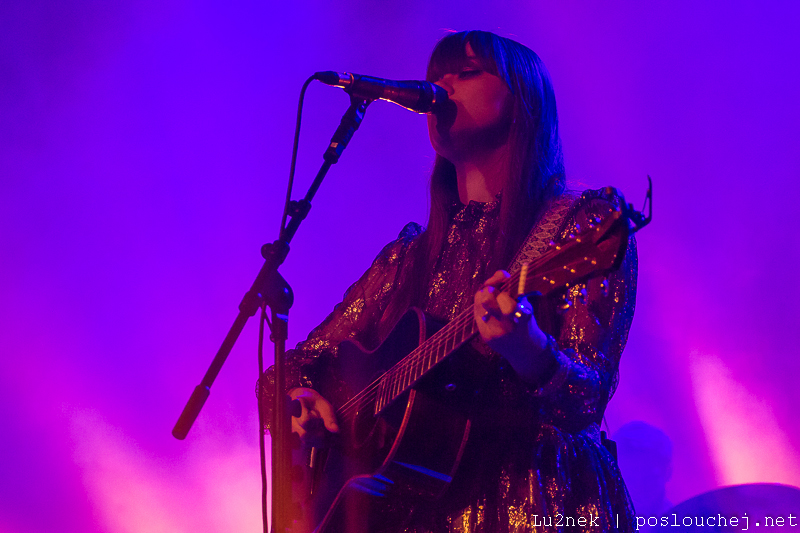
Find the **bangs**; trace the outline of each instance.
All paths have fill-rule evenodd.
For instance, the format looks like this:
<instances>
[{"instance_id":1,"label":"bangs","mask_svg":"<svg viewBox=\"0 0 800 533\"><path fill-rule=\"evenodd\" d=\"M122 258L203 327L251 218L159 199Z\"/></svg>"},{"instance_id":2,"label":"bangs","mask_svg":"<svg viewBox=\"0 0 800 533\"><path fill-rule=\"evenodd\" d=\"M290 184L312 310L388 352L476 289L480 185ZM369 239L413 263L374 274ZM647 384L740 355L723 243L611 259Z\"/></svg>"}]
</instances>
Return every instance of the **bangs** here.
<instances>
[{"instance_id":1,"label":"bangs","mask_svg":"<svg viewBox=\"0 0 800 533\"><path fill-rule=\"evenodd\" d=\"M432 82L439 80L446 74L454 74L478 64L482 70L498 76L508 82L503 67L502 48L495 43L497 36L488 32L478 31L467 31L450 34L439 41L432 53L427 69L426 80ZM476 57L472 58L466 55L466 46L469 42Z\"/></svg>"}]
</instances>

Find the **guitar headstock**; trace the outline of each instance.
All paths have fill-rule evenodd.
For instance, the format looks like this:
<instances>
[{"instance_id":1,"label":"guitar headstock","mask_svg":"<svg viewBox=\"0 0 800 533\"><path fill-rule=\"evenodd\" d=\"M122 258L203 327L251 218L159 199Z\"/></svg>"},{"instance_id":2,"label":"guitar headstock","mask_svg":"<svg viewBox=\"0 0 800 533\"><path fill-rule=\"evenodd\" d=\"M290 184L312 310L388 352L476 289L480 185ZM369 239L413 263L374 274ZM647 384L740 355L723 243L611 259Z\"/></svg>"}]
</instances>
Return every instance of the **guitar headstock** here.
<instances>
[{"instance_id":1,"label":"guitar headstock","mask_svg":"<svg viewBox=\"0 0 800 533\"><path fill-rule=\"evenodd\" d=\"M538 258L529 265L522 284L524 288L519 287L519 274L514 275L509 282L509 292L514 298L535 293L546 295L562 288L582 282L591 277L604 274L619 268L626 252L630 230L627 216L620 210L610 210L608 215L567 240L553 245Z\"/></svg>"}]
</instances>

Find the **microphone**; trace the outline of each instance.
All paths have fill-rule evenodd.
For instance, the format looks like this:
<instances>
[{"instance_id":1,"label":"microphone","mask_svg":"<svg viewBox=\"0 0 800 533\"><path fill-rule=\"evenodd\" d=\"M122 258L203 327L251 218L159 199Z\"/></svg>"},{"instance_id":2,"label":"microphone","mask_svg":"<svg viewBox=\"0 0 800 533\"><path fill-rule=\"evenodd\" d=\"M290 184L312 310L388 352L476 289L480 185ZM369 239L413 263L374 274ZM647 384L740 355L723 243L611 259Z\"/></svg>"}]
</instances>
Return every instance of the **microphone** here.
<instances>
[{"instance_id":1,"label":"microphone","mask_svg":"<svg viewBox=\"0 0 800 533\"><path fill-rule=\"evenodd\" d=\"M448 101L448 96L446 90L435 84L425 81L395 81L349 73L341 73L329 71L315 73L315 78L328 85L342 88L352 96L368 100L380 99L392 102L417 113L430 113L435 112L444 106Z\"/></svg>"}]
</instances>

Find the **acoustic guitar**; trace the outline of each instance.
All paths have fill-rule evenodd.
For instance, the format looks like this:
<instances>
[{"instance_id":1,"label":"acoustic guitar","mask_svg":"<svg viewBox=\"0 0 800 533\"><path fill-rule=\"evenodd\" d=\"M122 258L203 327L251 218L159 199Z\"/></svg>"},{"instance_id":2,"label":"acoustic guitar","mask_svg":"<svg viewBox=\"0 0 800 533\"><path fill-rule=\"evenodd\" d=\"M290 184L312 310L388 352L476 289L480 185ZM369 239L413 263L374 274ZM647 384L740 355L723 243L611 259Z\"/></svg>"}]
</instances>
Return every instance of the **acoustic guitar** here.
<instances>
[{"instance_id":1,"label":"acoustic guitar","mask_svg":"<svg viewBox=\"0 0 800 533\"><path fill-rule=\"evenodd\" d=\"M484 383L489 361L470 350L461 349L478 334L471 305L448 324L438 327L419 310L413 308L406 313L379 348L369 351L349 340L340 345L338 358L342 375L351 391L359 391L335 412L341 429L328 448L296 451L310 454L310 466L298 486L308 493L299 499L302 509L294 523L294 533L374 533L397 529L411 516L415 502L439 498L448 488L458 467L470 434L472 401ZM622 210L610 210L607 215L564 242L554 245L509 278L501 289L515 298L536 294L544 296L586 281L589 277L602 276L619 267L627 248L630 229L629 217Z\"/></svg>"}]
</instances>

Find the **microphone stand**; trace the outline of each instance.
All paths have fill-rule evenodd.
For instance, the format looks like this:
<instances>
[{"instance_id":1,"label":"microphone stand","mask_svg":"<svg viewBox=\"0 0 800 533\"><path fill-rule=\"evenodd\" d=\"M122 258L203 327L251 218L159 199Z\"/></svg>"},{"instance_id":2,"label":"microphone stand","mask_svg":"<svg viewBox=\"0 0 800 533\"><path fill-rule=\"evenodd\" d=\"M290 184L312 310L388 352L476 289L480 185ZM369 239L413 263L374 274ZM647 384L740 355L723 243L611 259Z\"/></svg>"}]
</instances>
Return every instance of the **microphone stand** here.
<instances>
[{"instance_id":1,"label":"microphone stand","mask_svg":"<svg viewBox=\"0 0 800 533\"><path fill-rule=\"evenodd\" d=\"M367 107L373 100L351 97L351 103L323 156L324 161L306 195L301 201L290 201L288 212L291 218L287 225L281 228L280 237L272 243L263 245L261 252L265 262L239 305L239 313L201 382L194 390L172 431L174 437L182 441L187 435L209 395L211 387L249 317L254 316L258 309L265 305L271 308L270 338L275 345L275 387L273 399L272 448L272 533L283 533L289 530L292 520L290 461L290 442L291 426L285 390L285 345L288 334L288 313L293 301L293 294L290 286L276 269L285 261L290 249L290 243L301 223L311 209L311 202L331 166L337 162L363 119ZM263 451L263 420L261 420L261 446ZM267 533L267 522L264 516L264 531Z\"/></svg>"}]
</instances>

